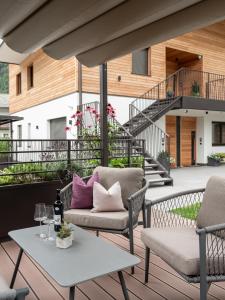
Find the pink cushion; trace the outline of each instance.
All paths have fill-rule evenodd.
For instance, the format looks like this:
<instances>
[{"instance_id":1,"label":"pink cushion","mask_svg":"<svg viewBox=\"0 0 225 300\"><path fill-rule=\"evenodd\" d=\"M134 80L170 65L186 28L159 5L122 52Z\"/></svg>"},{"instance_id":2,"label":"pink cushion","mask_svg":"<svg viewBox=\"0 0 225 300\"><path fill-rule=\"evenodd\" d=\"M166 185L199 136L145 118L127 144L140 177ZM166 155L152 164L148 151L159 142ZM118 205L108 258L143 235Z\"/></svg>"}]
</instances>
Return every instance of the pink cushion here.
<instances>
[{"instance_id":1,"label":"pink cushion","mask_svg":"<svg viewBox=\"0 0 225 300\"><path fill-rule=\"evenodd\" d=\"M71 208L76 209L89 209L93 207L93 188L94 182L99 182L99 177L98 173L96 173L92 175L92 176L86 184L78 175L74 175L73 178L72 196L71 203Z\"/></svg>"},{"instance_id":2,"label":"pink cushion","mask_svg":"<svg viewBox=\"0 0 225 300\"><path fill-rule=\"evenodd\" d=\"M94 181L93 194L93 207L92 212L110 212L123 211L125 210L122 199L121 192L121 187L119 182L114 183L110 188L111 189L107 190L99 183Z\"/></svg>"}]
</instances>

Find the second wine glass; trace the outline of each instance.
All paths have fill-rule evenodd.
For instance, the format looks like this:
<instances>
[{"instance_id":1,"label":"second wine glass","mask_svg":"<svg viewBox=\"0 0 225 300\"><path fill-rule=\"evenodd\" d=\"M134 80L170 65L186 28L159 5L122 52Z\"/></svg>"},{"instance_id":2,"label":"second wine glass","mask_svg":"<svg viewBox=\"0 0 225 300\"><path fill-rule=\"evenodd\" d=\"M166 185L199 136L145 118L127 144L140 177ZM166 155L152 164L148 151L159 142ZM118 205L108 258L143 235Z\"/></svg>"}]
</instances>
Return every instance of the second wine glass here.
<instances>
[{"instance_id":1,"label":"second wine glass","mask_svg":"<svg viewBox=\"0 0 225 300\"><path fill-rule=\"evenodd\" d=\"M46 218L46 208L45 203L39 203L35 204L34 220L38 222L39 222L40 226L40 232L39 234L40 238L45 238L46 236L42 231L42 223Z\"/></svg>"}]
</instances>

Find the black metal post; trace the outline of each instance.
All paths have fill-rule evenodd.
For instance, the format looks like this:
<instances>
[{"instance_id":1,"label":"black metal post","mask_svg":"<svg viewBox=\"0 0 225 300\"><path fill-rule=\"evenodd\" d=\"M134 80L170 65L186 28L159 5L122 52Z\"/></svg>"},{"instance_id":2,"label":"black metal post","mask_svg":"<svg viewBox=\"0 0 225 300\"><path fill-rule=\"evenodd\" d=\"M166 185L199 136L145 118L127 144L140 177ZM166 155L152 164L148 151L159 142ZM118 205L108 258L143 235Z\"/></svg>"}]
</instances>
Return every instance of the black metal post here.
<instances>
[{"instance_id":1,"label":"black metal post","mask_svg":"<svg viewBox=\"0 0 225 300\"><path fill-rule=\"evenodd\" d=\"M74 300L75 298L75 286L71 286L73 287L70 287L69 294L69 300Z\"/></svg>"},{"instance_id":2,"label":"black metal post","mask_svg":"<svg viewBox=\"0 0 225 300\"><path fill-rule=\"evenodd\" d=\"M21 247L20 249L17 260L14 271L11 281L10 286L11 290L13 288L16 278L18 270L22 256L23 252L23 250Z\"/></svg>"},{"instance_id":3,"label":"black metal post","mask_svg":"<svg viewBox=\"0 0 225 300\"><path fill-rule=\"evenodd\" d=\"M70 170L71 164L71 140L68 140L67 145L67 168L69 168Z\"/></svg>"},{"instance_id":4,"label":"black metal post","mask_svg":"<svg viewBox=\"0 0 225 300\"><path fill-rule=\"evenodd\" d=\"M100 129L101 149L101 165L104 166L108 166L108 155L109 157L108 148L108 132L107 111L107 64L105 63L100 66Z\"/></svg>"},{"instance_id":5,"label":"black metal post","mask_svg":"<svg viewBox=\"0 0 225 300\"><path fill-rule=\"evenodd\" d=\"M125 300L129 300L129 297L125 282L122 272L123 271L119 271L118 274L122 289L124 297Z\"/></svg>"},{"instance_id":6,"label":"black metal post","mask_svg":"<svg viewBox=\"0 0 225 300\"><path fill-rule=\"evenodd\" d=\"M79 101L78 110L82 112L83 108L83 104L82 91L82 65L79 61L78 64L78 87L79 97ZM78 136L79 138L82 134L82 124L78 126Z\"/></svg>"}]
</instances>

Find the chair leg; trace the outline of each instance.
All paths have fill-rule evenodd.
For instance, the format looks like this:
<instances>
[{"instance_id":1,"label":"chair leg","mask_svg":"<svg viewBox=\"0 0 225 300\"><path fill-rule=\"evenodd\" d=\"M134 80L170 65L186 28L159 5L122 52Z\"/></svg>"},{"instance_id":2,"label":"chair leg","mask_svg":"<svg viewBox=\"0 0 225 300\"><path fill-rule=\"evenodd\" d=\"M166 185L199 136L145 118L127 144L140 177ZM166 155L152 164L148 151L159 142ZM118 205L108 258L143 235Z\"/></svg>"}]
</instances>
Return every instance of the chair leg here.
<instances>
[{"instance_id":1,"label":"chair leg","mask_svg":"<svg viewBox=\"0 0 225 300\"><path fill-rule=\"evenodd\" d=\"M200 280L200 300L207 300L207 293L209 288L208 284L206 280Z\"/></svg>"},{"instance_id":2,"label":"chair leg","mask_svg":"<svg viewBox=\"0 0 225 300\"><path fill-rule=\"evenodd\" d=\"M148 283L149 274L149 270L150 256L150 248L146 247L145 254L145 283Z\"/></svg>"},{"instance_id":3,"label":"chair leg","mask_svg":"<svg viewBox=\"0 0 225 300\"><path fill-rule=\"evenodd\" d=\"M146 228L147 227L146 214L146 209L145 204L142 209L143 221L143 227Z\"/></svg>"},{"instance_id":4,"label":"chair leg","mask_svg":"<svg viewBox=\"0 0 225 300\"><path fill-rule=\"evenodd\" d=\"M96 231L96 236L99 237L99 230Z\"/></svg>"},{"instance_id":5,"label":"chair leg","mask_svg":"<svg viewBox=\"0 0 225 300\"><path fill-rule=\"evenodd\" d=\"M133 232L133 228L134 227L130 228L129 233L129 237L130 249L130 253L133 254L134 254L134 247ZM131 267L131 273L134 274L134 267Z\"/></svg>"}]
</instances>

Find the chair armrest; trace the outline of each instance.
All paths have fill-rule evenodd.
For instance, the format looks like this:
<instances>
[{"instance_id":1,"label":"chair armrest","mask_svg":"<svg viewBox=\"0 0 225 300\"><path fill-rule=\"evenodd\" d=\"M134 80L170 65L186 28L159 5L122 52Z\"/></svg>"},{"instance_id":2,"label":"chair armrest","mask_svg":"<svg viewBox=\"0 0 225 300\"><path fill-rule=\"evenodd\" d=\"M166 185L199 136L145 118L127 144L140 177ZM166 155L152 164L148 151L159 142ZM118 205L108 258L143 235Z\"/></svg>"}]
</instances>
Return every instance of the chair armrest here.
<instances>
[{"instance_id":1,"label":"chair armrest","mask_svg":"<svg viewBox=\"0 0 225 300\"><path fill-rule=\"evenodd\" d=\"M221 276L225 276L225 223L221 223L223 224L218 224L196 229L196 232L199 236L199 244L200 266L200 276L214 276L218 278Z\"/></svg>"},{"instance_id":2,"label":"chair armrest","mask_svg":"<svg viewBox=\"0 0 225 300\"><path fill-rule=\"evenodd\" d=\"M17 289L16 292L16 298L14 299L19 300L24 300L25 298L29 293L29 289L27 288L23 288L21 289Z\"/></svg>"},{"instance_id":3,"label":"chair armrest","mask_svg":"<svg viewBox=\"0 0 225 300\"><path fill-rule=\"evenodd\" d=\"M140 212L143 208L145 204L145 195L147 190L149 186L148 182L144 179L143 183L143 187L128 198L128 202L129 218L132 222L133 225L137 223L138 221L138 217Z\"/></svg>"},{"instance_id":4,"label":"chair armrest","mask_svg":"<svg viewBox=\"0 0 225 300\"><path fill-rule=\"evenodd\" d=\"M205 189L201 188L202 189L194 189L180 192L176 193L153 200L146 199L145 203L147 210L147 227L153 225L157 227L166 227L191 226L195 225L195 220L202 201Z\"/></svg>"}]
</instances>

